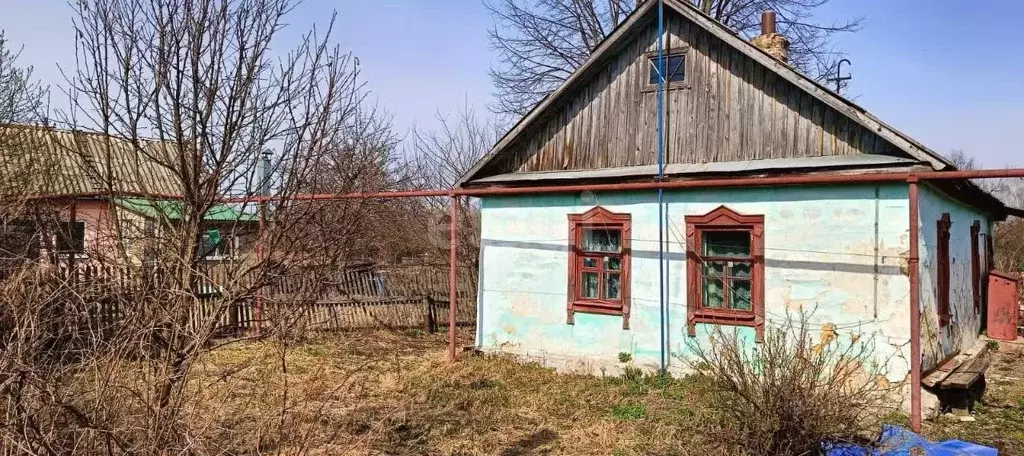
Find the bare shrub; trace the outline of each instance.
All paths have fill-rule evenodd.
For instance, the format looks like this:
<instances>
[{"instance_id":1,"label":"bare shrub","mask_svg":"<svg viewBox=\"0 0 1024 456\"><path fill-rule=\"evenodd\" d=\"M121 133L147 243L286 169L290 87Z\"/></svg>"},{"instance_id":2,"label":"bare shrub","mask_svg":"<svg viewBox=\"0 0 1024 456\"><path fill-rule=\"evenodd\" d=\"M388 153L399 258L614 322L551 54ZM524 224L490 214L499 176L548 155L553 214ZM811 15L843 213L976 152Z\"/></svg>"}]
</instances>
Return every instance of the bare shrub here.
<instances>
[{"instance_id":1,"label":"bare shrub","mask_svg":"<svg viewBox=\"0 0 1024 456\"><path fill-rule=\"evenodd\" d=\"M715 330L710 343L689 343L694 357L687 359L698 374L706 377L713 388L709 404L715 424L709 429L711 439L727 446L731 454L772 455L795 455L820 454L824 442L866 442L874 440L881 429L881 419L895 407L899 385L888 382L884 369L876 360L874 348L867 337L840 337L832 326L824 327L819 338L813 337L806 317L795 323L791 317L783 326L767 329L763 343L756 344L734 332Z\"/></svg>"}]
</instances>

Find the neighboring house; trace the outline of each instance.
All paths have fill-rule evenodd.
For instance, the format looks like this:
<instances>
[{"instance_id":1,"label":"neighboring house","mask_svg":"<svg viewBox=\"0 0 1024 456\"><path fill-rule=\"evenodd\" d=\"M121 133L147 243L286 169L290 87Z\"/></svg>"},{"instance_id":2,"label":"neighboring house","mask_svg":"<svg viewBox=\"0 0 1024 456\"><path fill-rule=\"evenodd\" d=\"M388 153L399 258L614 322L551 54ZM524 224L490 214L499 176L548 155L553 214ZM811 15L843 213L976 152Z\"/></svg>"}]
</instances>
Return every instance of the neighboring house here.
<instances>
[{"instance_id":1,"label":"neighboring house","mask_svg":"<svg viewBox=\"0 0 1024 456\"><path fill-rule=\"evenodd\" d=\"M910 368L909 200L907 183L845 184L664 190L666 319L662 317L659 295L659 209L657 191L502 195L482 197L477 344L482 351L512 353L568 370L617 372L624 352L639 366L659 368L664 354L669 371L680 372L691 343L705 344L715 328L736 329L752 344L761 340L764 330L807 312L815 329L842 339L872 337L876 355L894 381L907 378ZM953 170L949 161L785 64L784 38L770 32L754 40L770 48L760 49L684 2L665 0L666 84L664 95L664 151L666 180ZM567 81L524 117L458 184L463 188L575 185L654 181L657 174L657 2L647 1L622 24ZM990 268L992 224L1015 212L968 181L931 181L920 184L920 265L923 370L975 344L982 329L984 272Z\"/></svg>"},{"instance_id":2,"label":"neighboring house","mask_svg":"<svg viewBox=\"0 0 1024 456\"><path fill-rule=\"evenodd\" d=\"M159 163L166 149L158 141L140 141L141 153L129 140L101 134L62 130L39 126L9 125L0 128L0 146L4 170L18 179L1 184L6 195L27 195L47 201L60 215L52 242L43 242L37 237L33 240L43 246L30 249L46 257L54 252L59 259L72 255L82 260L115 252L116 242L124 242L127 252L139 261L146 260L147 253L145 238L157 236L162 222L175 223L181 218L181 203L173 199L182 193L179 181L169 169ZM218 262L235 259L242 249L244 236L255 233L258 221L255 216L226 205L216 205L205 215L206 227L201 254L204 260ZM53 245L56 252L47 251L45 245ZM156 195L144 199L139 195Z\"/></svg>"}]
</instances>

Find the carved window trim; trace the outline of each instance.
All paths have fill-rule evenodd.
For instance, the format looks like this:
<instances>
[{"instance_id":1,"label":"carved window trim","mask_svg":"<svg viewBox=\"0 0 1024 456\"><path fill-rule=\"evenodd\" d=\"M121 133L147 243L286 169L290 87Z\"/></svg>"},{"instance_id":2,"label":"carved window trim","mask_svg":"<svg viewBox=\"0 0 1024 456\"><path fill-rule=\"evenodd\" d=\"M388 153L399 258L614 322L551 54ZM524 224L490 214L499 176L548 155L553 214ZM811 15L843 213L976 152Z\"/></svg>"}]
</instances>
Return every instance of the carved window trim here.
<instances>
[{"instance_id":1,"label":"carved window trim","mask_svg":"<svg viewBox=\"0 0 1024 456\"><path fill-rule=\"evenodd\" d=\"M756 331L756 342L762 342L764 337L765 310L764 305L764 215L742 215L723 205L707 214L698 216L685 216L687 239L687 327L689 337L696 337L696 323L753 327ZM705 231L746 231L750 233L752 270L751 275L751 311L741 311L730 309L716 309L704 308L701 291L703 261L701 257L702 236Z\"/></svg>"},{"instance_id":2,"label":"carved window trim","mask_svg":"<svg viewBox=\"0 0 1024 456\"><path fill-rule=\"evenodd\" d=\"M568 279L567 324L575 324L575 312L593 313L607 315L621 315L623 319L623 329L629 329L630 312L631 226L631 215L611 212L599 205L584 213L568 215L569 227L569 256ZM582 237L584 228L604 227L620 230L621 236L620 250L618 254L621 260L620 271L620 298L616 300L583 298L580 280L584 267L583 260L587 257L582 250ZM604 278L602 274L598 279L603 282Z\"/></svg>"}]
</instances>

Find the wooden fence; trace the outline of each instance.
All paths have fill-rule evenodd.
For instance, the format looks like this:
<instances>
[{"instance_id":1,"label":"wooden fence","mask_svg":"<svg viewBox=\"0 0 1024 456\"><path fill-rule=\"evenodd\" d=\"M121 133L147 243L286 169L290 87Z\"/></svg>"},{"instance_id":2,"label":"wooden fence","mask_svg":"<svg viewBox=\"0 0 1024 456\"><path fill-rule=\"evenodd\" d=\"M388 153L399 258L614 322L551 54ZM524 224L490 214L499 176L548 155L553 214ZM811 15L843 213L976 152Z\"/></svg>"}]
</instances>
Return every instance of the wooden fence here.
<instances>
[{"instance_id":1,"label":"wooden fence","mask_svg":"<svg viewBox=\"0 0 1024 456\"><path fill-rule=\"evenodd\" d=\"M413 266L327 273L320 271L303 271L272 278L271 285L263 288L260 309L255 296L233 299L225 293L238 286L226 271L213 268L204 271L197 286L198 305L188 313L189 327L196 332L212 326L217 333L228 335L254 330L261 319L264 327L283 325L307 331L331 331L366 328L417 328L430 332L447 328L449 308L448 271L439 267ZM80 265L73 270L61 270L62 277L75 284L97 288L115 288L129 292L134 283L129 270ZM460 268L456 322L460 326L473 326L476 322L475 271ZM88 312L96 327L113 328L128 315L124 299L102 299Z\"/></svg>"}]
</instances>

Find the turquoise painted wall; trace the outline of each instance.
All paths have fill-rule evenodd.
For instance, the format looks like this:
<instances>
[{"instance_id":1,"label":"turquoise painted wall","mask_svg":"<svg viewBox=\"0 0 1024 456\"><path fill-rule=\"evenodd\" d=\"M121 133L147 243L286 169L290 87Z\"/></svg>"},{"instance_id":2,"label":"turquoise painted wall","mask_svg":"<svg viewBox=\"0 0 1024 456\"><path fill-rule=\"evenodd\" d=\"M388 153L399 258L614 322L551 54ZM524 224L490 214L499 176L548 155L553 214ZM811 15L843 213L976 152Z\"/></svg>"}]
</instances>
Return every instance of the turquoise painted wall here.
<instances>
[{"instance_id":1,"label":"turquoise painted wall","mask_svg":"<svg viewBox=\"0 0 1024 456\"><path fill-rule=\"evenodd\" d=\"M921 278L922 336L923 369L927 370L954 353L968 349L977 342L981 326L981 316L974 310L971 276L971 247L970 228L976 219L981 223L981 233L986 236L990 235L990 218L984 213L951 199L926 185L922 185L919 198ZM944 213L949 213L952 224L950 228L950 304L953 317L950 325L940 329L937 308L937 265L935 261L937 250L937 222ZM981 259L985 258L985 242L983 238L979 241Z\"/></svg>"},{"instance_id":2,"label":"turquoise painted wall","mask_svg":"<svg viewBox=\"0 0 1024 456\"><path fill-rule=\"evenodd\" d=\"M657 369L660 355L657 242L658 212L655 193L618 193L493 197L482 198L482 235L479 284L477 345L483 350L513 353L565 370L617 373L619 352L631 353L636 365ZM874 335L876 355L888 366L890 378L901 379L908 373L909 281L905 272L908 243L908 209L906 185L883 185L761 188L667 191L668 248L667 253L669 300L668 342L670 370L683 372L690 338L686 334L685 215L703 215L723 204L740 213L765 215L766 315L769 326L785 324L790 315L806 310L815 329L834 324L841 338ZM621 317L577 313L575 325L566 325L568 249L568 213L582 213L596 205L632 215L632 305L631 330L622 330ZM698 324L699 341L705 340L711 328ZM752 342L753 328L739 328L741 336Z\"/></svg>"}]
</instances>

